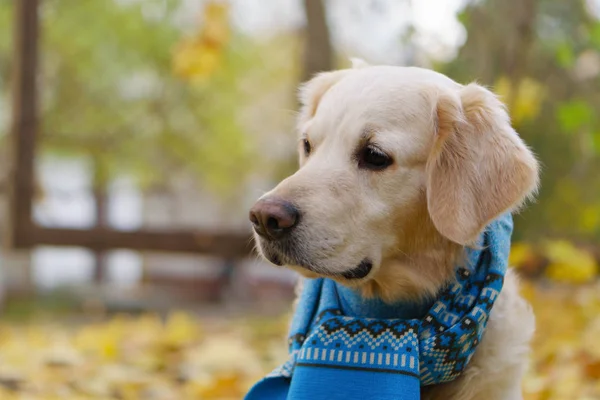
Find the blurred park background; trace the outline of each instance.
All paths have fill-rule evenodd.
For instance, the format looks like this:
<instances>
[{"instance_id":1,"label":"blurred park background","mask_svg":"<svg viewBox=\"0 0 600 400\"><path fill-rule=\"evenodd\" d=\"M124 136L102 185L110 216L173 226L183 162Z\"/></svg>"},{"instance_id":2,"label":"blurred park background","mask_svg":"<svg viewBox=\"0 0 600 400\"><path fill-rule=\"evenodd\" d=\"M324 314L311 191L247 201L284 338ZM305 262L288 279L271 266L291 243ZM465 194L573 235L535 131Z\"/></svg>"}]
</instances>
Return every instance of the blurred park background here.
<instances>
[{"instance_id":1,"label":"blurred park background","mask_svg":"<svg viewBox=\"0 0 600 400\"><path fill-rule=\"evenodd\" d=\"M600 256L600 25L600 0L93 0L0 0L0 235L4 244L0 253L0 399L240 399L249 385L284 359L286 320L293 294L294 274L264 264L253 255L246 212L257 197L296 169L294 122L296 85L318 71L349 66L348 57L360 57L374 64L414 65L433 68L462 83L476 80L494 89L509 107L515 127L538 155L544 168L538 201L518 216L511 260L523 277L523 294L532 302L539 320L531 367L523 386L526 400L600 399L600 286L597 279Z\"/></svg>"}]
</instances>

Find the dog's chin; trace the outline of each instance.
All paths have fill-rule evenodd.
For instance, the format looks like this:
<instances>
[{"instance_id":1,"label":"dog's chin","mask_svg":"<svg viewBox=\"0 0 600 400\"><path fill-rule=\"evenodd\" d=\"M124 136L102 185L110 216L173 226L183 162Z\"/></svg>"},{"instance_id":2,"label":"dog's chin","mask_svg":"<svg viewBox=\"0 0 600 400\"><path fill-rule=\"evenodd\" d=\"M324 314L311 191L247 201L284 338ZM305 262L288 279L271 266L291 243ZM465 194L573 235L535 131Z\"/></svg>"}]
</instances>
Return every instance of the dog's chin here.
<instances>
[{"instance_id":1,"label":"dog's chin","mask_svg":"<svg viewBox=\"0 0 600 400\"><path fill-rule=\"evenodd\" d=\"M265 259L271 263L277 266L282 266L284 265L284 261L282 259L281 255L275 252L271 251L267 251L261 248L260 252Z\"/></svg>"}]
</instances>

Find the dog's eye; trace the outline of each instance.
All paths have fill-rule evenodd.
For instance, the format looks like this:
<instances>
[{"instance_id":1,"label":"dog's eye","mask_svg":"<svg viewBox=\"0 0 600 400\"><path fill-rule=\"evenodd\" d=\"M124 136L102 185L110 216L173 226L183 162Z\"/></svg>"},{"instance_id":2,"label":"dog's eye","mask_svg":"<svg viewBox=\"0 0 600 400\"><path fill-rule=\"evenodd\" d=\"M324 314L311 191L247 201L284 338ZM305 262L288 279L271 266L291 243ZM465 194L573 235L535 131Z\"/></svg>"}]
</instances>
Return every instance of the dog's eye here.
<instances>
[{"instance_id":1,"label":"dog's eye","mask_svg":"<svg viewBox=\"0 0 600 400\"><path fill-rule=\"evenodd\" d=\"M307 139L303 139L303 146L305 155L308 156L310 153L312 148L310 143Z\"/></svg>"},{"instance_id":2,"label":"dog's eye","mask_svg":"<svg viewBox=\"0 0 600 400\"><path fill-rule=\"evenodd\" d=\"M393 163L393 160L386 154L384 152L373 146L366 146L359 155L358 163L360 168L363 168L373 170L382 170L386 168Z\"/></svg>"}]
</instances>

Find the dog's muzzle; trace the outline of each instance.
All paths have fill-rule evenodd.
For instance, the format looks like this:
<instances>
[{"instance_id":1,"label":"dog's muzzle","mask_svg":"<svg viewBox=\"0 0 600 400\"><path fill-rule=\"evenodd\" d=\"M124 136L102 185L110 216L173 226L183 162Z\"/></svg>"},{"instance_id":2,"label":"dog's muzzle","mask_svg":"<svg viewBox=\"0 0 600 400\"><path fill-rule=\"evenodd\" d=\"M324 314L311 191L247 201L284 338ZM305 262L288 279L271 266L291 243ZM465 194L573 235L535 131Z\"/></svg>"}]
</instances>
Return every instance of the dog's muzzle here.
<instances>
[{"instance_id":1,"label":"dog's muzzle","mask_svg":"<svg viewBox=\"0 0 600 400\"><path fill-rule=\"evenodd\" d=\"M264 256L272 263L279 266L286 264L299 266L315 273L325 276L338 277L350 280L366 278L373 268L373 263L370 259L366 258L353 268L343 272L328 273L327 269L315 263L309 262L305 254L299 251L298 244L294 242L291 232L298 226L300 218L300 211L295 205L286 200L274 196L261 199L250 209L249 218L257 235Z\"/></svg>"}]
</instances>

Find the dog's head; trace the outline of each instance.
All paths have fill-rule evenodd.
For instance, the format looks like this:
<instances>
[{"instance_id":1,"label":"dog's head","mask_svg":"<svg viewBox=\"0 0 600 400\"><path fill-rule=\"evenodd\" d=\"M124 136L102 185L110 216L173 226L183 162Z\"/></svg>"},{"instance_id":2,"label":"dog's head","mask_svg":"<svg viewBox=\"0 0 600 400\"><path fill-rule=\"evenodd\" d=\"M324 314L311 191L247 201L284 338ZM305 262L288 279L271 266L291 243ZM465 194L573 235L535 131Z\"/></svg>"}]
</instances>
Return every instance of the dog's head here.
<instances>
[{"instance_id":1,"label":"dog's head","mask_svg":"<svg viewBox=\"0 0 600 400\"><path fill-rule=\"evenodd\" d=\"M433 273L439 281L447 279L452 270L445 267L444 272L431 272L441 267L431 265L453 249L471 244L489 222L502 213L516 208L536 189L538 179L537 161L512 128L504 107L492 93L477 84L463 86L440 74L427 69L383 66L362 66L358 68L321 73L300 88L302 107L298 121L300 169L260 198L250 212L259 249L265 258L277 265L286 265L309 277L327 276L349 285L369 287L369 281L389 286L394 282L422 281L421 287L413 290L433 291L440 282L427 285ZM410 262L424 253L440 253L417 266ZM401 292L383 297L402 297Z\"/></svg>"}]
</instances>

